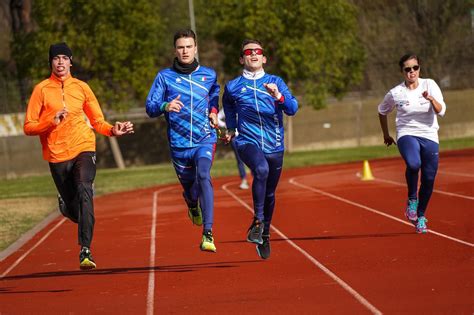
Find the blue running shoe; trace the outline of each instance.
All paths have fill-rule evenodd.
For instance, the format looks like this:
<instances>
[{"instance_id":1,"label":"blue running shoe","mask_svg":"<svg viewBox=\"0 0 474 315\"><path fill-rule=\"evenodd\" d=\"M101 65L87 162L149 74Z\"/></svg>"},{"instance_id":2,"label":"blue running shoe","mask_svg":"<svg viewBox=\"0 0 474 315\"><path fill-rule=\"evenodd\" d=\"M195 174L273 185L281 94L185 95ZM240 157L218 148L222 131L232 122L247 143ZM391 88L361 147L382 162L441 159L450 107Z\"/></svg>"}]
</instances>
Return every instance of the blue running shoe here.
<instances>
[{"instance_id":1,"label":"blue running shoe","mask_svg":"<svg viewBox=\"0 0 474 315\"><path fill-rule=\"evenodd\" d=\"M427 233L428 231L427 225L426 223L428 220L423 216L421 217L419 217L416 226L416 232L419 233Z\"/></svg>"},{"instance_id":2,"label":"blue running shoe","mask_svg":"<svg viewBox=\"0 0 474 315\"><path fill-rule=\"evenodd\" d=\"M408 200L407 205L406 212L405 210L405 215L410 222L414 225L416 226L418 218L417 214L418 200Z\"/></svg>"}]
</instances>

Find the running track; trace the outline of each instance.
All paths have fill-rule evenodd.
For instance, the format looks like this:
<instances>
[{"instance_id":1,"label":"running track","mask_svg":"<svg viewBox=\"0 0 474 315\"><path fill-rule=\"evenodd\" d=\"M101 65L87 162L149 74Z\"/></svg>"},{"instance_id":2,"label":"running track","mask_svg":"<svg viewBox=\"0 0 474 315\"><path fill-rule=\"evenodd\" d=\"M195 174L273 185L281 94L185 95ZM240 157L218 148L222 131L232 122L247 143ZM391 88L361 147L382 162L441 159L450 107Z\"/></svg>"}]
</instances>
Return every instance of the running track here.
<instances>
[{"instance_id":1,"label":"running track","mask_svg":"<svg viewBox=\"0 0 474 315\"><path fill-rule=\"evenodd\" d=\"M246 230L252 218L250 191L240 191L234 177L214 179L216 213L214 230L218 252L214 254L199 252L200 228L192 226L188 220L181 196L181 189L175 185L108 195L96 199L96 227L93 252L99 268L90 272L79 272L75 226L61 217L55 219L17 251L0 262L0 314L250 314L474 314L474 237L473 233L474 193L474 149L441 153L439 173L427 214L430 233L423 235L416 234L413 227L404 220L403 210L405 202L404 165L400 158L369 161L376 181L361 181L357 174L362 171L362 162L283 171L277 194L277 203L272 234L272 257L264 262L255 253L255 246L244 241Z\"/></svg>"}]
</instances>

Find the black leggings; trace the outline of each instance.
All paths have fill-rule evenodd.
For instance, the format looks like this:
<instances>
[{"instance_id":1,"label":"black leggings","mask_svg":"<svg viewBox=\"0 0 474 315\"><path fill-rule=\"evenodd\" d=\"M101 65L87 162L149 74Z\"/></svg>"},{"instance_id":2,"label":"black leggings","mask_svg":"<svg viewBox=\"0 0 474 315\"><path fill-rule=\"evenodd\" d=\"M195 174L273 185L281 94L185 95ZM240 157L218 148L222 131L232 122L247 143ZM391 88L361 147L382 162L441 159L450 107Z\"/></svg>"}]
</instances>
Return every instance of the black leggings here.
<instances>
[{"instance_id":1,"label":"black leggings","mask_svg":"<svg viewBox=\"0 0 474 315\"><path fill-rule=\"evenodd\" d=\"M96 173L96 157L95 152L83 152L71 160L58 163L49 163L51 173L58 191L65 203L67 215L72 220L78 223L78 243L82 246L90 247L92 241L95 219L94 215L93 194L93 183Z\"/></svg>"}]
</instances>

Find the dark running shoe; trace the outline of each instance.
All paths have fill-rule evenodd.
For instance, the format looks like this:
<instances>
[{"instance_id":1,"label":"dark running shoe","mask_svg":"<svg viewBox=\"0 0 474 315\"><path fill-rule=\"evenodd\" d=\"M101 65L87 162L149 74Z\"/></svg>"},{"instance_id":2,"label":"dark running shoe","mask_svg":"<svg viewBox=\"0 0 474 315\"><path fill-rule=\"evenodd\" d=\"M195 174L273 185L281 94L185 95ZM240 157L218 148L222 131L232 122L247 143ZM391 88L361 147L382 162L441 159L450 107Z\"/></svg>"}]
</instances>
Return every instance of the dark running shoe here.
<instances>
[{"instance_id":1,"label":"dark running shoe","mask_svg":"<svg viewBox=\"0 0 474 315\"><path fill-rule=\"evenodd\" d=\"M96 268L96 264L92 257L90 249L86 247L82 247L79 257L80 263L80 269L83 270L90 270Z\"/></svg>"},{"instance_id":2,"label":"dark running shoe","mask_svg":"<svg viewBox=\"0 0 474 315\"><path fill-rule=\"evenodd\" d=\"M257 244L256 249L258 254L260 258L264 259L268 259L270 256L271 251L270 240L270 236L268 235L262 235L263 243L261 244Z\"/></svg>"},{"instance_id":3,"label":"dark running shoe","mask_svg":"<svg viewBox=\"0 0 474 315\"><path fill-rule=\"evenodd\" d=\"M263 243L262 234L263 234L264 224L256 218L254 218L251 225L250 226L247 233L247 241L252 243L261 244Z\"/></svg>"},{"instance_id":4,"label":"dark running shoe","mask_svg":"<svg viewBox=\"0 0 474 315\"><path fill-rule=\"evenodd\" d=\"M64 201L61 196L61 195L58 194L58 206L59 210L63 216L69 219L75 223L78 223L78 220L74 218L69 214Z\"/></svg>"}]
</instances>

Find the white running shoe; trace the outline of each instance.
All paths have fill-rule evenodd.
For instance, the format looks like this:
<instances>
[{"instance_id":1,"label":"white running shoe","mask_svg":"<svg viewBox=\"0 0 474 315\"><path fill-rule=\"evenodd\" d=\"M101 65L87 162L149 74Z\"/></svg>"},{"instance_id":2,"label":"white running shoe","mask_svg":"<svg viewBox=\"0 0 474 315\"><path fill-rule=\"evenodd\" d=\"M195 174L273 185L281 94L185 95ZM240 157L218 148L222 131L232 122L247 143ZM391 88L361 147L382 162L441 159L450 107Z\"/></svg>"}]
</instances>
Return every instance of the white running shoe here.
<instances>
[{"instance_id":1,"label":"white running shoe","mask_svg":"<svg viewBox=\"0 0 474 315\"><path fill-rule=\"evenodd\" d=\"M239 187L239 188L244 190L249 189L249 187L248 183L246 179L243 179Z\"/></svg>"}]
</instances>

